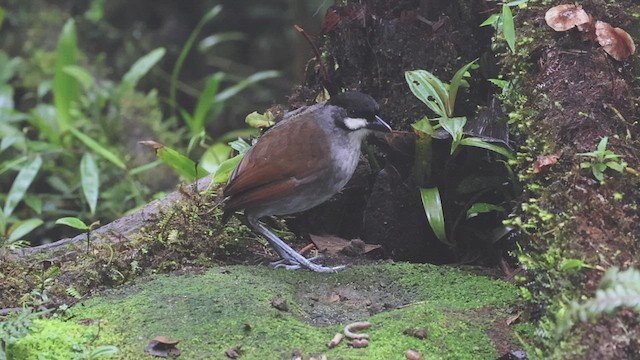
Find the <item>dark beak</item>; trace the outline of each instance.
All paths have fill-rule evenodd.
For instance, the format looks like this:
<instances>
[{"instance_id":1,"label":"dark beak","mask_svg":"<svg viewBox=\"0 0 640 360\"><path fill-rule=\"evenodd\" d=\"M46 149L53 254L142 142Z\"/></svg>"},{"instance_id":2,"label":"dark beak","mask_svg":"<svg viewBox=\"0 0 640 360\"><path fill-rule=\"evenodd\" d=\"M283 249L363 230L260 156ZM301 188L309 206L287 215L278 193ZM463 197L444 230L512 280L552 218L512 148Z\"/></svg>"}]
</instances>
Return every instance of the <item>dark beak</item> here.
<instances>
[{"instance_id":1,"label":"dark beak","mask_svg":"<svg viewBox=\"0 0 640 360\"><path fill-rule=\"evenodd\" d=\"M391 127L383 120L378 116L376 114L374 122L369 122L366 127L371 130L376 131L385 132L387 133L392 131Z\"/></svg>"}]
</instances>

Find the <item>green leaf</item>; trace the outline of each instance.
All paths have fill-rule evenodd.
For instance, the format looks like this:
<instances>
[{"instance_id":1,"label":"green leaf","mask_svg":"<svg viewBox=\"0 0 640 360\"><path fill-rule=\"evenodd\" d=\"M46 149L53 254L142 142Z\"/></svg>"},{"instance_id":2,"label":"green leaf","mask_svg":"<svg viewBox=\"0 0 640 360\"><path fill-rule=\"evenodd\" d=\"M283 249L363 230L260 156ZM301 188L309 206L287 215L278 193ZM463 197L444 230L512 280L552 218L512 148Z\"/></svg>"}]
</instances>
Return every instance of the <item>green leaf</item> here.
<instances>
[{"instance_id":1,"label":"green leaf","mask_svg":"<svg viewBox=\"0 0 640 360\"><path fill-rule=\"evenodd\" d=\"M7 218L11 215L18 204L23 198L27 190L35 178L42 164L42 157L37 156L26 164L19 172L14 181L9 191L3 211L5 216Z\"/></svg>"},{"instance_id":2,"label":"green leaf","mask_svg":"<svg viewBox=\"0 0 640 360\"><path fill-rule=\"evenodd\" d=\"M515 159L515 158L511 151L501 146L491 143L485 141L479 138L475 137L468 137L470 138L465 138L460 141L460 145L477 147L486 149L500 154L504 156L508 159Z\"/></svg>"},{"instance_id":3,"label":"green leaf","mask_svg":"<svg viewBox=\"0 0 640 360\"><path fill-rule=\"evenodd\" d=\"M506 41L512 53L515 53L516 49L515 48L516 37L515 39L515 28L513 16L512 12L510 8L507 4L504 4L502 8L503 32Z\"/></svg>"},{"instance_id":4,"label":"green leaf","mask_svg":"<svg viewBox=\"0 0 640 360\"><path fill-rule=\"evenodd\" d=\"M260 131L255 128L242 128L233 130L226 133L217 138L216 141L221 142L230 142L238 139L239 138L245 138L256 137L260 135Z\"/></svg>"},{"instance_id":5,"label":"green leaf","mask_svg":"<svg viewBox=\"0 0 640 360\"><path fill-rule=\"evenodd\" d=\"M42 198L40 194L36 195L26 194L23 200L26 205L39 215L43 214L42 213L43 207L43 203Z\"/></svg>"},{"instance_id":6,"label":"green leaf","mask_svg":"<svg viewBox=\"0 0 640 360\"><path fill-rule=\"evenodd\" d=\"M139 142L154 149L158 158L164 163L168 165L176 171L181 176L190 181L196 180L198 178L206 176L208 172L198 165L192 160L173 149L165 146L163 144L153 141L141 141Z\"/></svg>"},{"instance_id":7,"label":"green leaf","mask_svg":"<svg viewBox=\"0 0 640 360\"><path fill-rule=\"evenodd\" d=\"M607 145L608 141L608 137L603 137L597 146L597 152L602 153L604 153L606 150Z\"/></svg>"},{"instance_id":8,"label":"green leaf","mask_svg":"<svg viewBox=\"0 0 640 360\"><path fill-rule=\"evenodd\" d=\"M509 85L509 81L501 79L488 79L489 81L503 90Z\"/></svg>"},{"instance_id":9,"label":"green leaf","mask_svg":"<svg viewBox=\"0 0 640 360\"><path fill-rule=\"evenodd\" d=\"M275 119L274 115L270 112L266 112L263 114L257 113L259 112L255 111L246 116L245 121L250 127L255 128L267 128L272 126L275 124L274 119Z\"/></svg>"},{"instance_id":10,"label":"green leaf","mask_svg":"<svg viewBox=\"0 0 640 360\"><path fill-rule=\"evenodd\" d=\"M205 52L209 50L215 46L225 42L232 41L236 41L243 40L247 37L244 33L238 32L227 32L223 33L220 33L208 36L200 41L197 49L201 52Z\"/></svg>"},{"instance_id":11,"label":"green leaf","mask_svg":"<svg viewBox=\"0 0 640 360\"><path fill-rule=\"evenodd\" d=\"M471 67L475 65L477 59L468 63L459 69L454 75L451 81L449 88L449 95L446 102L447 106L447 112L449 116L452 116L454 112L457 95L459 88L463 83L464 77L469 75L468 72Z\"/></svg>"},{"instance_id":12,"label":"green leaf","mask_svg":"<svg viewBox=\"0 0 640 360\"><path fill-rule=\"evenodd\" d=\"M193 116L188 124L193 135L196 134L204 130L204 126L206 117L217 101L215 96L218 92L219 86L224 77L224 73L218 72L207 79L203 92L200 94Z\"/></svg>"},{"instance_id":13,"label":"green leaf","mask_svg":"<svg viewBox=\"0 0 640 360\"><path fill-rule=\"evenodd\" d=\"M64 72L72 77L86 90L90 88L95 81L94 77L85 69L79 66L75 65L68 65L63 68Z\"/></svg>"},{"instance_id":14,"label":"green leaf","mask_svg":"<svg viewBox=\"0 0 640 360\"><path fill-rule=\"evenodd\" d=\"M239 152L237 153L243 154L250 149L251 145L243 139L240 138L229 143L229 146L235 150Z\"/></svg>"},{"instance_id":15,"label":"green leaf","mask_svg":"<svg viewBox=\"0 0 640 360\"><path fill-rule=\"evenodd\" d=\"M448 117L446 103L449 95L446 85L440 81L436 76L425 70L414 70L405 72L405 79L413 94L424 103L437 115L444 118Z\"/></svg>"},{"instance_id":16,"label":"green leaf","mask_svg":"<svg viewBox=\"0 0 640 360\"><path fill-rule=\"evenodd\" d=\"M234 157L227 160L220 164L213 178L214 184L218 184L226 182L230 176L233 171L243 158L244 154L239 154Z\"/></svg>"},{"instance_id":17,"label":"green leaf","mask_svg":"<svg viewBox=\"0 0 640 360\"><path fill-rule=\"evenodd\" d=\"M626 164L613 161L611 161L606 163L606 166L618 172L622 173L626 167Z\"/></svg>"},{"instance_id":18,"label":"green leaf","mask_svg":"<svg viewBox=\"0 0 640 360\"><path fill-rule=\"evenodd\" d=\"M0 28L1 30L2 26L6 13L5 9L2 7L0 7Z\"/></svg>"},{"instance_id":19,"label":"green leaf","mask_svg":"<svg viewBox=\"0 0 640 360\"><path fill-rule=\"evenodd\" d=\"M5 235L6 231L6 227L7 223L6 217L5 217L3 212L0 212L0 238ZM1 241L0 243L1 245Z\"/></svg>"},{"instance_id":20,"label":"green leaf","mask_svg":"<svg viewBox=\"0 0 640 360\"><path fill-rule=\"evenodd\" d=\"M92 153L85 153L81 160L80 169L82 189L86 200L90 208L91 214L95 214L98 199L100 182L99 181L99 171Z\"/></svg>"},{"instance_id":21,"label":"green leaf","mask_svg":"<svg viewBox=\"0 0 640 360\"><path fill-rule=\"evenodd\" d=\"M89 226L83 222L83 221L78 218L74 217L64 217L56 220L55 224L65 225L73 228L81 230L85 230L85 231L89 229Z\"/></svg>"},{"instance_id":22,"label":"green leaf","mask_svg":"<svg viewBox=\"0 0 640 360\"><path fill-rule=\"evenodd\" d=\"M503 207L488 203L474 203L467 211L467 219L471 218L483 213L494 212L492 211L499 212L504 212L505 210Z\"/></svg>"},{"instance_id":23,"label":"green leaf","mask_svg":"<svg viewBox=\"0 0 640 360\"><path fill-rule=\"evenodd\" d=\"M0 175L14 168L20 164L28 160L28 156L22 156L15 159L8 161L7 161L0 163Z\"/></svg>"},{"instance_id":24,"label":"green leaf","mask_svg":"<svg viewBox=\"0 0 640 360\"><path fill-rule=\"evenodd\" d=\"M530 0L514 0L516 1L512 1L505 4L510 7L514 7L527 2Z\"/></svg>"},{"instance_id":25,"label":"green leaf","mask_svg":"<svg viewBox=\"0 0 640 360\"><path fill-rule=\"evenodd\" d=\"M136 61L129 70L123 77L121 83L116 90L118 97L122 96L129 91L135 88L140 79L146 75L150 70L154 66L162 59L166 52L165 48L156 48Z\"/></svg>"},{"instance_id":26,"label":"green leaf","mask_svg":"<svg viewBox=\"0 0 640 360\"><path fill-rule=\"evenodd\" d=\"M78 50L77 45L77 39L74 19L70 19L65 23L58 41L58 46L56 52L56 59L53 83L53 95L59 130L63 133L67 131L70 126L71 120L70 112L72 103L78 100L80 94L78 84L75 78L64 71L65 66L75 65Z\"/></svg>"},{"instance_id":27,"label":"green leaf","mask_svg":"<svg viewBox=\"0 0 640 360\"><path fill-rule=\"evenodd\" d=\"M219 166L230 157L231 152L232 148L228 145L224 143L215 143L207 149L201 158L200 164L204 169L210 173L215 173Z\"/></svg>"},{"instance_id":28,"label":"green leaf","mask_svg":"<svg viewBox=\"0 0 640 360\"><path fill-rule=\"evenodd\" d=\"M14 93L14 89L10 85L4 84L0 84L0 111L5 112L14 109L14 99L13 101Z\"/></svg>"},{"instance_id":29,"label":"green leaf","mask_svg":"<svg viewBox=\"0 0 640 360\"><path fill-rule=\"evenodd\" d=\"M592 168L592 173L597 180L602 183L604 179L604 175L603 171L598 170L594 165Z\"/></svg>"},{"instance_id":30,"label":"green leaf","mask_svg":"<svg viewBox=\"0 0 640 360\"><path fill-rule=\"evenodd\" d=\"M172 108L174 115L177 108L176 93L177 93L178 79L186 58L190 51L196 39L204 26L208 22L217 16L222 10L222 5L216 5L203 16L194 29L185 43L177 59L172 71L171 76L169 92L169 104Z\"/></svg>"},{"instance_id":31,"label":"green leaf","mask_svg":"<svg viewBox=\"0 0 640 360\"><path fill-rule=\"evenodd\" d=\"M443 243L453 247L447 238L442 204L438 188L420 188L420 192L423 205L427 218L432 229L437 238Z\"/></svg>"},{"instance_id":32,"label":"green leaf","mask_svg":"<svg viewBox=\"0 0 640 360\"><path fill-rule=\"evenodd\" d=\"M583 268L587 267L591 267L582 260L578 259L563 259L560 266L560 270L564 271L573 270L580 270Z\"/></svg>"},{"instance_id":33,"label":"green leaf","mask_svg":"<svg viewBox=\"0 0 640 360\"><path fill-rule=\"evenodd\" d=\"M69 128L69 131L77 138L88 147L112 163L122 169L126 169L126 165L113 153L109 150L88 136L74 128Z\"/></svg>"},{"instance_id":34,"label":"green leaf","mask_svg":"<svg viewBox=\"0 0 640 360\"><path fill-rule=\"evenodd\" d=\"M422 119L410 125L414 128L414 129L418 131L426 134L430 136L434 136L435 134L435 130L432 124L430 119L426 117L423 117Z\"/></svg>"},{"instance_id":35,"label":"green leaf","mask_svg":"<svg viewBox=\"0 0 640 360\"><path fill-rule=\"evenodd\" d=\"M20 240L26 235L44 223L43 220L34 218L14 223L9 229L8 235L8 241L9 243Z\"/></svg>"},{"instance_id":36,"label":"green leaf","mask_svg":"<svg viewBox=\"0 0 640 360\"><path fill-rule=\"evenodd\" d=\"M119 352L119 348L113 345L101 345L103 346L99 346L92 350L89 356L89 359L93 359L101 357L109 357L118 353Z\"/></svg>"},{"instance_id":37,"label":"green leaf","mask_svg":"<svg viewBox=\"0 0 640 360\"><path fill-rule=\"evenodd\" d=\"M274 78L280 76L280 72L272 70L262 71L253 74L221 92L217 94L216 98L215 98L217 102L223 102L234 96L246 88L256 83L267 79Z\"/></svg>"},{"instance_id":38,"label":"green leaf","mask_svg":"<svg viewBox=\"0 0 640 360\"><path fill-rule=\"evenodd\" d=\"M492 25L497 22L500 16L499 14L492 14L482 23L480 25L481 27L485 26Z\"/></svg>"},{"instance_id":39,"label":"green leaf","mask_svg":"<svg viewBox=\"0 0 640 360\"><path fill-rule=\"evenodd\" d=\"M463 128L467 121L466 117L453 117L446 119L440 119L439 123L440 123L445 130L452 136L453 142L450 151L451 154L453 154L459 145L463 135Z\"/></svg>"}]
</instances>

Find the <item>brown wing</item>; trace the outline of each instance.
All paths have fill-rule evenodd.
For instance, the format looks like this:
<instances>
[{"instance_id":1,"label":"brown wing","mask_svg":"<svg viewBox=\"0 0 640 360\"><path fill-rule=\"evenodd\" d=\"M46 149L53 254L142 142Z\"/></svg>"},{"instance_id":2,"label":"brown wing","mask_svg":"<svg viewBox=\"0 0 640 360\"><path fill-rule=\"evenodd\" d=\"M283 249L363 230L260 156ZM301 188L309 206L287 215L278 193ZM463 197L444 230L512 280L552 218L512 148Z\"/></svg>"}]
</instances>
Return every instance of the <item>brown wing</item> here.
<instances>
[{"instance_id":1,"label":"brown wing","mask_svg":"<svg viewBox=\"0 0 640 360\"><path fill-rule=\"evenodd\" d=\"M224 196L228 197L225 206L226 212L250 207L254 204L262 203L282 198L293 193L298 186L313 181L323 169L327 168L329 159L325 132L315 122L302 116L294 120L275 127L264 134L260 139L247 153L233 173L224 191Z\"/></svg>"}]
</instances>

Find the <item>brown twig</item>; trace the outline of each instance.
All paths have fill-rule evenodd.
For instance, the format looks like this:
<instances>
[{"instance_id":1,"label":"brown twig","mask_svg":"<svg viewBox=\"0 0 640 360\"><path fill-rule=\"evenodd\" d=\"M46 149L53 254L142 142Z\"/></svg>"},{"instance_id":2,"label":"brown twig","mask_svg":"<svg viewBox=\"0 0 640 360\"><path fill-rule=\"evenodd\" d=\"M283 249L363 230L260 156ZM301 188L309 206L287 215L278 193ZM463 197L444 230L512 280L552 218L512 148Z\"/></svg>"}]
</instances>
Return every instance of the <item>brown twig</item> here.
<instances>
[{"instance_id":1,"label":"brown twig","mask_svg":"<svg viewBox=\"0 0 640 360\"><path fill-rule=\"evenodd\" d=\"M307 41L311 47L315 55L316 60L320 68L322 74L323 80L323 86L326 88L330 95L334 95L337 91L333 85L326 67L322 59L321 53L315 43L311 37L303 28L296 24L294 26L297 31L302 34Z\"/></svg>"}]
</instances>

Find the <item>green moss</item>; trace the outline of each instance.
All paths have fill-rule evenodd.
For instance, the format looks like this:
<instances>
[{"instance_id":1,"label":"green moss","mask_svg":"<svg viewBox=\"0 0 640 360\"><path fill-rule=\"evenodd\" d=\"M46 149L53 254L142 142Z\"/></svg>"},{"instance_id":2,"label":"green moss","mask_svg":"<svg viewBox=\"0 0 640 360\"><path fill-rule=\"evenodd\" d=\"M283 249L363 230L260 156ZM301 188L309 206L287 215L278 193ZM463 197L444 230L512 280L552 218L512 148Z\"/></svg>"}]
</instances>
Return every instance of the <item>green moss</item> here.
<instances>
[{"instance_id":1,"label":"green moss","mask_svg":"<svg viewBox=\"0 0 640 360\"><path fill-rule=\"evenodd\" d=\"M17 360L43 359L56 360L82 359L89 358L90 352L98 346L111 343L117 343L123 341L115 332L103 331L106 325L97 325L86 326L70 321L64 321L56 319L42 319L34 321L33 332L8 347L7 352L7 358ZM103 328L99 330L99 326Z\"/></svg>"},{"instance_id":2,"label":"green moss","mask_svg":"<svg viewBox=\"0 0 640 360\"><path fill-rule=\"evenodd\" d=\"M486 332L489 328L504 327L497 322L506 317L507 306L516 300L517 290L509 284L457 269L424 265L387 264L354 267L338 274L322 275L304 271L273 270L267 267L246 267L234 266L212 270L200 275L158 276L151 281L108 292L72 309L75 316L81 318L108 319L110 325L103 331L123 340L116 344L122 350L122 359L139 359L147 342L159 334L179 341L183 359L222 359L226 348L242 345L243 359L267 359L289 358L293 349L298 348L306 355L324 353L331 358L343 359L364 358L372 359L397 358L410 348L423 352L425 358L480 359L495 359L497 354ZM372 322L370 346L365 349L352 349L343 344L334 349L327 349L326 344L345 324L317 327L309 324L310 314L306 303L297 299L316 289L323 289L329 288L349 286L358 289L380 288L384 291L407 292L406 302L410 305L358 319ZM403 330L410 327L427 327L429 334L426 340L421 340L402 334ZM271 307L271 300L279 295L288 300L289 312L283 312ZM252 330L245 330L245 324L251 324Z\"/></svg>"}]
</instances>

